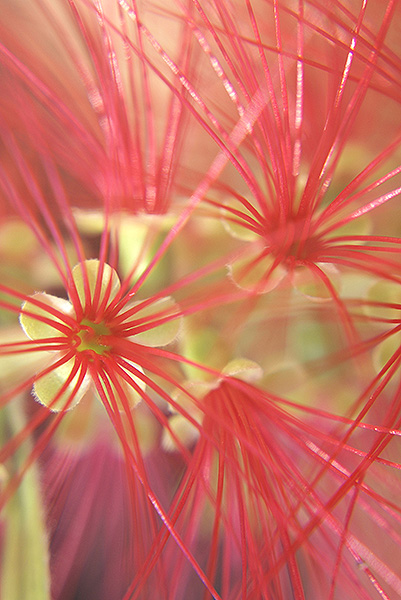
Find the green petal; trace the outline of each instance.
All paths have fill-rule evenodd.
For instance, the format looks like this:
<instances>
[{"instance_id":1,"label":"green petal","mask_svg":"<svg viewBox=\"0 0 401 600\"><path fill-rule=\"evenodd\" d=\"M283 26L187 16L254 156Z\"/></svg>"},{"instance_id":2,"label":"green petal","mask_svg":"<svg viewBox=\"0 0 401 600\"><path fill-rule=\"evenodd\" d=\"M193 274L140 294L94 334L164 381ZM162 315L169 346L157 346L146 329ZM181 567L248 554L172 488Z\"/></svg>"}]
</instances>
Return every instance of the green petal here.
<instances>
[{"instance_id":1,"label":"green petal","mask_svg":"<svg viewBox=\"0 0 401 600\"><path fill-rule=\"evenodd\" d=\"M88 375L85 376L79 388L70 402L70 400L79 378L79 370L69 384L58 398L57 395L66 383L71 374L75 361L72 359L55 368L45 375L37 379L33 387L33 391L36 398L39 402L54 412L73 409L80 401L88 389L91 381Z\"/></svg>"},{"instance_id":2,"label":"green petal","mask_svg":"<svg viewBox=\"0 0 401 600\"><path fill-rule=\"evenodd\" d=\"M152 251L152 245L159 234L168 231L173 225L176 219L173 215L162 214L164 215L141 213L132 215L122 212L109 216L108 224L112 236L115 232L118 236L119 256L119 268L124 277L128 277L134 266L137 274L142 272L149 262ZM73 209L74 217L80 232L91 235L100 235L104 230L106 226L104 211Z\"/></svg>"},{"instance_id":3,"label":"green petal","mask_svg":"<svg viewBox=\"0 0 401 600\"><path fill-rule=\"evenodd\" d=\"M317 302L321 302L331 300L332 298L330 291L322 279L317 273L306 266L302 266L295 269L292 275L292 283L295 289L308 299ZM340 286L341 280L340 273L336 267L329 263L316 263L316 264L330 280L331 283L337 290Z\"/></svg>"},{"instance_id":4,"label":"green petal","mask_svg":"<svg viewBox=\"0 0 401 600\"><path fill-rule=\"evenodd\" d=\"M233 360L229 362L223 370L222 373L227 376L234 377L243 381L251 383L258 381L263 375L263 371L260 365L255 362L248 359L240 358Z\"/></svg>"},{"instance_id":5,"label":"green petal","mask_svg":"<svg viewBox=\"0 0 401 600\"><path fill-rule=\"evenodd\" d=\"M171 297L165 297L140 310L134 315L133 319L144 320L144 323L139 323L138 327L149 324L149 329L132 336L133 342L152 347L159 347L167 345L175 340L181 328L182 320L182 316L176 316L161 324L152 327L152 322L156 322L170 315L177 315L179 311L178 306Z\"/></svg>"},{"instance_id":6,"label":"green petal","mask_svg":"<svg viewBox=\"0 0 401 600\"><path fill-rule=\"evenodd\" d=\"M269 292L276 288L283 280L287 274L286 268L281 264L275 265L275 258L269 255L259 259L257 255L261 252L258 249L253 256L242 257L236 260L228 266L229 274L235 284L241 289L260 294Z\"/></svg>"},{"instance_id":7,"label":"green petal","mask_svg":"<svg viewBox=\"0 0 401 600\"><path fill-rule=\"evenodd\" d=\"M4 384L8 385L15 382L15 378L20 376L22 370L27 378L37 372L41 369L48 359L49 355L48 351L37 351L33 352L28 350L20 353L0 354L0 387ZM26 336L20 327L16 326L8 329L4 329L0 331L0 346L6 346L10 343L27 342Z\"/></svg>"},{"instance_id":8,"label":"green petal","mask_svg":"<svg viewBox=\"0 0 401 600\"><path fill-rule=\"evenodd\" d=\"M291 398L293 400L295 392L300 398L300 403L305 404L305 398L308 394L305 391L305 386L309 384L309 380L308 375L301 363L291 358L283 358L275 363L272 361L267 367L264 373L262 382L258 385L271 393L283 397Z\"/></svg>"},{"instance_id":9,"label":"green petal","mask_svg":"<svg viewBox=\"0 0 401 600\"><path fill-rule=\"evenodd\" d=\"M101 264L98 259L91 259L75 266L72 270L72 276L82 306L86 306L85 280L87 279L89 286L91 300L93 299L96 287ZM100 287L99 301L101 303L107 293L107 305L117 294L121 288L120 280L115 270L104 262ZM84 278L84 271L87 273Z\"/></svg>"},{"instance_id":10,"label":"green petal","mask_svg":"<svg viewBox=\"0 0 401 600\"><path fill-rule=\"evenodd\" d=\"M137 406L142 401L142 397L140 393L122 377L119 377L121 387L125 395L123 399L117 390L114 384L110 383L112 391L112 399L109 391L104 387L104 391L112 407L116 404L117 408L120 412L126 412L126 407L128 403L128 409L131 410ZM141 390L145 391L146 387L146 383L140 378L136 376L124 369ZM131 365L141 373L144 373L141 367L138 365L129 361Z\"/></svg>"},{"instance_id":11,"label":"green petal","mask_svg":"<svg viewBox=\"0 0 401 600\"><path fill-rule=\"evenodd\" d=\"M175 438L185 447L188 447L194 443L199 437L199 430L182 415L176 414L169 418L169 425L170 429L164 429L161 440L162 446L166 452L172 452L178 450L178 445ZM173 436L174 433L175 439Z\"/></svg>"},{"instance_id":12,"label":"green petal","mask_svg":"<svg viewBox=\"0 0 401 600\"><path fill-rule=\"evenodd\" d=\"M224 203L227 208L223 207L220 210L221 220L224 227L227 232L232 237L239 240L251 242L258 240L260 235L247 226L247 217L251 217L250 213L242 203L234 198L231 198ZM236 215L236 211L241 214Z\"/></svg>"},{"instance_id":13,"label":"green petal","mask_svg":"<svg viewBox=\"0 0 401 600\"><path fill-rule=\"evenodd\" d=\"M28 300L22 306L20 316L20 323L24 331L29 338L33 340L55 337L59 337L63 333L58 328L42 321L41 316L56 323L65 325L65 322L60 318L58 318L44 308L40 308ZM44 293L36 293L31 297L45 305L55 309L61 313L73 317L74 315L73 307L69 301ZM33 314L27 314L28 312Z\"/></svg>"},{"instance_id":14,"label":"green petal","mask_svg":"<svg viewBox=\"0 0 401 600\"><path fill-rule=\"evenodd\" d=\"M188 447L194 443L199 437L199 429L192 423L188 419L185 415L180 412L179 408L170 404L169 409L170 415L168 421L170 429L164 428L161 442L164 449L169 452L175 451L178 447L176 442L172 434L177 438L184 447ZM217 387L218 382L188 381L183 383L183 388L176 388L172 393L171 398L180 408L191 416L198 424L202 424L204 417L204 411L194 402L193 398L201 402L206 395L213 389Z\"/></svg>"}]
</instances>

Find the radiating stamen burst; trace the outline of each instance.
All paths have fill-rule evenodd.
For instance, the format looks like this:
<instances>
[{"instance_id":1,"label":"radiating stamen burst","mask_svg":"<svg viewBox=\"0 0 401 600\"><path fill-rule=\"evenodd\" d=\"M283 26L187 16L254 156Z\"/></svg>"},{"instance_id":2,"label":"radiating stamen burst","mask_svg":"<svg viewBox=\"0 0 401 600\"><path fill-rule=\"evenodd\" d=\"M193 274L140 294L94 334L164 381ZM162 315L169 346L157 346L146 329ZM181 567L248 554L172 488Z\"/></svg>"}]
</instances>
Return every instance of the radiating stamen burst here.
<instances>
[{"instance_id":1,"label":"radiating stamen burst","mask_svg":"<svg viewBox=\"0 0 401 600\"><path fill-rule=\"evenodd\" d=\"M116 306L119 300L120 282L116 272L107 264L102 264L97 260L89 260L72 268L73 297L77 297L80 303L79 310L75 311L72 302L43 293L36 294L22 305L20 321L27 336L40 345L41 341L54 344L54 356L50 366L35 380L34 393L39 402L54 411L67 410L78 404L89 388L91 381L90 372L96 366L102 366L104 359L111 366L120 353L115 347L115 340L119 338L134 343L134 354L140 344L151 346L163 346L173 341L179 332L180 324L176 305L171 298L163 298L141 310L140 304L136 304L135 318L121 321ZM138 404L147 385L141 377L143 370L139 365L128 359L131 369L127 375L132 385L128 385L117 375L125 392L123 399L116 393L116 404L121 411L129 410ZM105 375L106 371L100 373L101 380ZM125 310L132 308L128 305Z\"/></svg>"}]
</instances>

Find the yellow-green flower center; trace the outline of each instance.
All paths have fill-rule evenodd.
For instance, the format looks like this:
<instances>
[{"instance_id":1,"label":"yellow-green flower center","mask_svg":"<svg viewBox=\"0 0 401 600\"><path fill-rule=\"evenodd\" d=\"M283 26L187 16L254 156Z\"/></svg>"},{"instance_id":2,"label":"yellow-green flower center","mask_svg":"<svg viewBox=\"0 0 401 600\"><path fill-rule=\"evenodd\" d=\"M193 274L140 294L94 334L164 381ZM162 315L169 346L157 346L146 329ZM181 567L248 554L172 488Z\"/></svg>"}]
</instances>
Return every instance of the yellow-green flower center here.
<instances>
[{"instance_id":1,"label":"yellow-green flower center","mask_svg":"<svg viewBox=\"0 0 401 600\"><path fill-rule=\"evenodd\" d=\"M102 323L94 323L84 318L81 323L81 329L78 334L80 341L76 349L81 352L89 350L93 351L97 354L102 355L111 348L104 339L104 336L110 336L110 329Z\"/></svg>"}]
</instances>

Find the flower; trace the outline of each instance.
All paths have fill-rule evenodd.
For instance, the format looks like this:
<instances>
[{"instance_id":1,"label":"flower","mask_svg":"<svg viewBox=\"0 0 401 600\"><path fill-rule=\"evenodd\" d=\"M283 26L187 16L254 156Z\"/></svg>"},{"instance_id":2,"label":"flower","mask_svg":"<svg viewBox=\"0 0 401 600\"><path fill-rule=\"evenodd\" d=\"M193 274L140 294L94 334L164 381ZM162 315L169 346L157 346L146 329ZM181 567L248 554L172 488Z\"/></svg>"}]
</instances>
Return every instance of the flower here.
<instances>
[{"instance_id":1,"label":"flower","mask_svg":"<svg viewBox=\"0 0 401 600\"><path fill-rule=\"evenodd\" d=\"M165 534L160 533L140 572L134 578L128 597L143 597L149 579L160 595L162 591L154 556L172 573L170 592L176 598L186 598L191 591L200 596L204 585L215 598L256 598L281 597L290 593L295 597L317 592L321 597L335 597L346 592L350 598L369 597L372 582L385 594L399 591L400 580L397 574L397 559L388 555L385 543L372 545L372 534L380 538L380 527L386 532L396 553L400 531L399 513L394 511L387 486L387 477L381 469L389 461L379 460L371 470L372 450L368 439L362 440L362 432L374 437L375 427L339 418L335 436L330 421L337 418L317 409L306 416L304 407L264 393L248 383L227 376L195 402L203 415L200 419L202 427L184 475L171 506L170 518L185 545L187 561L182 560L180 548ZM390 442L391 432L383 427L381 439ZM193 390L188 390L186 406L187 410L193 397ZM379 571L384 584L375 581L375 574ZM180 429L171 428L177 443ZM391 485L400 486L391 476ZM182 436L180 445L188 438Z\"/></svg>"},{"instance_id":2,"label":"flower","mask_svg":"<svg viewBox=\"0 0 401 600\"><path fill-rule=\"evenodd\" d=\"M401 596L397 557L400 545L399 460L400 415L399 390L400 237L397 202L400 192L399 137L399 2L336 2L273 0L156 3L119 0L39 0L23 8L0 1L6 18L0 28L1 103L0 248L0 505L4 507L1 594L9 600L32 594L32 600L86 598L133 600L147 597L241 599L323 598L361 600Z\"/></svg>"},{"instance_id":3,"label":"flower","mask_svg":"<svg viewBox=\"0 0 401 600\"><path fill-rule=\"evenodd\" d=\"M37 400L54 411L67 410L78 404L87 391L91 378L103 399L105 394L101 381L109 376L112 389L118 384L118 389L109 399L112 410L128 411L139 403L147 384L141 378L144 370L129 358L137 351L137 344L148 346L163 346L173 341L179 332L179 320L173 321L177 310L172 299L168 297L159 299L150 304L146 302L129 304L121 315L118 302L121 298L121 285L116 271L106 264L102 264L97 260L88 260L72 268L69 301L43 293L37 293L22 305L20 320L23 330L30 339L38 343L42 342L56 356L35 381L33 390ZM95 376L95 368L100 368L100 374ZM115 377L111 374L114 364L116 370ZM129 343L133 342L132 351Z\"/></svg>"}]
</instances>

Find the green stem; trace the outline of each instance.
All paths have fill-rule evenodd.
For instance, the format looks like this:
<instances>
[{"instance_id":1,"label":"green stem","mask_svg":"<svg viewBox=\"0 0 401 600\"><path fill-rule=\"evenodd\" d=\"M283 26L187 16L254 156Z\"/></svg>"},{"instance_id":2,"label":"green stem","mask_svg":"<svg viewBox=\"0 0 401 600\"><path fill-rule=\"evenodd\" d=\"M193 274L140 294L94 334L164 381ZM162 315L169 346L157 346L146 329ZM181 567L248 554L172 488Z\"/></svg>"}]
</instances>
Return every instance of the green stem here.
<instances>
[{"instance_id":1,"label":"green stem","mask_svg":"<svg viewBox=\"0 0 401 600\"><path fill-rule=\"evenodd\" d=\"M48 541L45 524L43 505L41 496L39 472L37 465L32 465L25 474L17 490L4 509L2 517L5 528L0 587L0 596L2 600L19 600L26 598L33 600L50 600L50 583ZM16 399L2 413L0 427L1 436L4 442L5 435L15 436L27 424L22 403ZM28 438L14 454L10 463L7 468L17 473L24 464L32 449L32 443Z\"/></svg>"}]
</instances>

